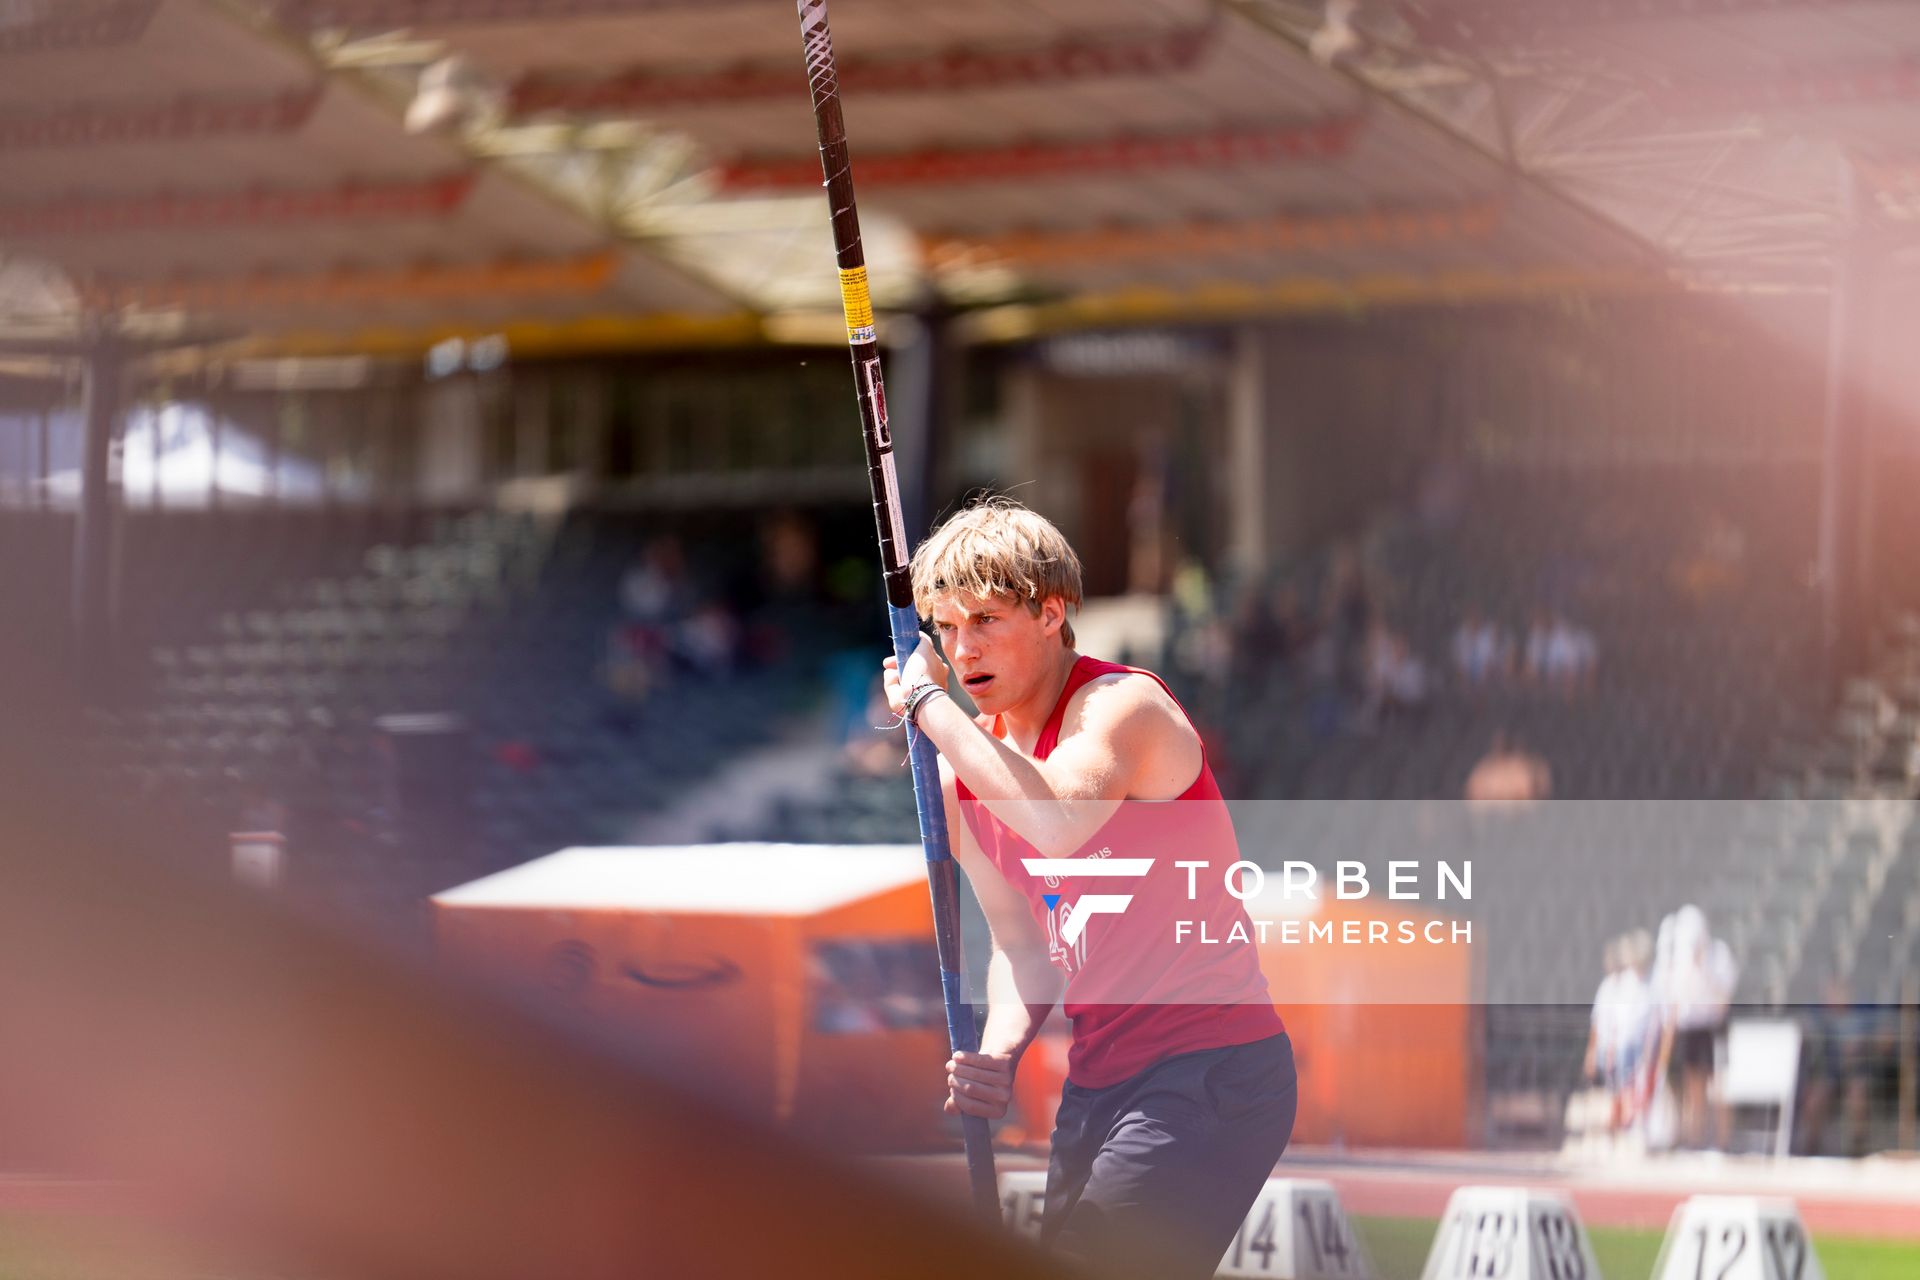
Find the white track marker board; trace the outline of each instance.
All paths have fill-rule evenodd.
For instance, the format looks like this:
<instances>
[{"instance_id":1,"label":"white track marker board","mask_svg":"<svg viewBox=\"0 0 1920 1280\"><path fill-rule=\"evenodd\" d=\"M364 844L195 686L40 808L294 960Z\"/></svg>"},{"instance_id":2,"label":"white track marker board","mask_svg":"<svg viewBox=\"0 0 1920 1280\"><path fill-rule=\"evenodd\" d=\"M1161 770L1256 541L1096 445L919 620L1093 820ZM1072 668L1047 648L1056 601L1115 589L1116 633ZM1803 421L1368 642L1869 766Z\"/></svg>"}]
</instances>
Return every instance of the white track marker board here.
<instances>
[{"instance_id":1,"label":"white track marker board","mask_svg":"<svg viewBox=\"0 0 1920 1280\"><path fill-rule=\"evenodd\" d=\"M1334 1187L1326 1181L1270 1178L1243 1223L1217 1271L1218 1276L1267 1280L1370 1280L1372 1270L1363 1246L1349 1223Z\"/></svg>"},{"instance_id":2,"label":"white track marker board","mask_svg":"<svg viewBox=\"0 0 1920 1280\"><path fill-rule=\"evenodd\" d=\"M1422 1274L1422 1280L1602 1280L1588 1238L1571 1203L1556 1193L1530 1188L1464 1187L1452 1193Z\"/></svg>"},{"instance_id":3,"label":"white track marker board","mask_svg":"<svg viewBox=\"0 0 1920 1280\"><path fill-rule=\"evenodd\" d=\"M1018 1236L1035 1243L1040 1240L1046 1174L1043 1170L1001 1171L997 1180L1003 1223Z\"/></svg>"},{"instance_id":4,"label":"white track marker board","mask_svg":"<svg viewBox=\"0 0 1920 1280\"><path fill-rule=\"evenodd\" d=\"M1325 1181L1270 1178L1224 1254L1217 1276L1266 1280L1370 1280L1373 1271L1363 1247L1347 1219L1334 1188ZM999 1187L1003 1221L1015 1233L1034 1242L1039 1239L1044 1201L1045 1173L1040 1171L1010 1171L1000 1174Z\"/></svg>"},{"instance_id":5,"label":"white track marker board","mask_svg":"<svg viewBox=\"0 0 1920 1280\"><path fill-rule=\"evenodd\" d=\"M1654 1273L1655 1280L1824 1280L1824 1273L1794 1203L1788 1199L1723 1196L1693 1196L1675 1209Z\"/></svg>"}]
</instances>

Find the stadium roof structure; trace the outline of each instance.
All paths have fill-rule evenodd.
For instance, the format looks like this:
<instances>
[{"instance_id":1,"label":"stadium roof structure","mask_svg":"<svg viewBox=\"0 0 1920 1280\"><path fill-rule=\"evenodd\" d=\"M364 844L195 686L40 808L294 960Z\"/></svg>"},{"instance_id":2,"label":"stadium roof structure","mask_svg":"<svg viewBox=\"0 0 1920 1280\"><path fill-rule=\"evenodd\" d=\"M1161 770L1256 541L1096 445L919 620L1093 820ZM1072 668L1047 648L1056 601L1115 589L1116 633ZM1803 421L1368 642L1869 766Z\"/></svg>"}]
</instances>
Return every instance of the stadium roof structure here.
<instances>
[{"instance_id":1,"label":"stadium roof structure","mask_svg":"<svg viewBox=\"0 0 1920 1280\"><path fill-rule=\"evenodd\" d=\"M17 349L56 349L87 318L113 317L124 334L152 344L245 334L345 333L377 344L382 333L417 334L456 318L483 330L516 321L577 322L603 312L728 317L739 309L724 293L618 238L563 202L504 167L477 165L455 139L408 134L399 111L372 86L329 72L309 49L223 5L191 0L62 0L0 9L0 275L11 283L0 314L0 339Z\"/></svg>"},{"instance_id":2,"label":"stadium roof structure","mask_svg":"<svg viewBox=\"0 0 1920 1280\"><path fill-rule=\"evenodd\" d=\"M1834 282L1843 248L1865 234L1875 242L1877 283L1912 278L1920 247L1920 63L1920 6L1888 0L1396 0L1352 12L1341 63L1357 78L1498 155L1534 180L1604 214L1671 257L1683 278L1708 287L1766 292L1826 292ZM1247 9L1304 44L1326 31L1328 7L1317 0L1248 0Z\"/></svg>"},{"instance_id":3,"label":"stadium roof structure","mask_svg":"<svg viewBox=\"0 0 1920 1280\"><path fill-rule=\"evenodd\" d=\"M892 0L840 0L831 9L875 288L883 305L910 306L932 293L966 305L1007 303L1066 322L1141 315L1270 310L1638 277L1654 258L1574 204L1518 179L1498 158L1395 105L1234 8L1204 0L992 0L963 7ZM497 121L474 135L478 148L545 177L605 214L620 231L717 278L763 310L831 310L836 295L793 6L785 0L576 0L559 6L526 0L287 0L281 20L304 22L348 64L419 55L420 42L461 55L498 95ZM584 134L606 140L607 164L581 164L576 147Z\"/></svg>"},{"instance_id":4,"label":"stadium roof structure","mask_svg":"<svg viewBox=\"0 0 1920 1280\"><path fill-rule=\"evenodd\" d=\"M960 7L915 0L834 0L834 27L875 294L882 307L960 306L976 339L1136 321L1268 314L1406 302L1671 287L1824 289L1861 189L1875 218L1920 216L1913 114L1885 109L1920 92L1920 9L1844 0L1580 0L986 0ZM178 340L244 333L287 350L418 350L447 335L505 332L515 350L835 337L837 293L792 3L773 0L17 0L0 8L0 251L58 267L29 290L55 313L106 315ZM12 316L16 336L62 322Z\"/></svg>"},{"instance_id":5,"label":"stadium roof structure","mask_svg":"<svg viewBox=\"0 0 1920 1280\"><path fill-rule=\"evenodd\" d=\"M0 246L57 264L84 309L277 338L286 347L419 347L445 332L505 329L516 345L834 334L835 284L794 12L788 0L62 0L0 29L0 148L8 174ZM1661 265L1642 245L1488 153L1312 57L1280 32L1210 0L991 0L963 8L902 0L839 0L832 9L876 292L882 306L913 307L935 299L976 309L975 331L990 336L1094 323L1646 283ZM439 74L457 89L441 133L409 134L401 118Z\"/></svg>"}]
</instances>

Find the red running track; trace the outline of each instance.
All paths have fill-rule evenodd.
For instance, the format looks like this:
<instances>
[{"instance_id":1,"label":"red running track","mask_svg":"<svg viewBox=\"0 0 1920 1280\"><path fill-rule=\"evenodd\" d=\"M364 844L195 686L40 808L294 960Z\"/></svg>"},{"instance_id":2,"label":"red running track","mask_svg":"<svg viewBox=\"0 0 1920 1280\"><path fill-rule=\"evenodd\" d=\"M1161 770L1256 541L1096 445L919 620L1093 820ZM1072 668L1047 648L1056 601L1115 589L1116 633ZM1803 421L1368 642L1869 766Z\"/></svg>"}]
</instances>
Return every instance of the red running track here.
<instances>
[{"instance_id":1,"label":"red running track","mask_svg":"<svg viewBox=\"0 0 1920 1280\"><path fill-rule=\"evenodd\" d=\"M1920 1186L1869 1198L1850 1190L1785 1185L1760 1176L1743 1185L1736 1172L1723 1172L1688 1183L1686 1168L1651 1162L1642 1169L1647 1185L1622 1185L1619 1179L1541 1173L1494 1155L1480 1160L1468 1152L1442 1158L1445 1163L1391 1163L1380 1158L1348 1161L1318 1152L1283 1161L1276 1174L1331 1181L1348 1213L1367 1216L1438 1219L1451 1193L1463 1185L1536 1187L1570 1196L1585 1225L1665 1231L1677 1206L1694 1193L1794 1199L1809 1230L1815 1234L1920 1243ZM965 1196L964 1168L956 1156L898 1161L903 1182L958 1201ZM1002 1169L1033 1169L1045 1166L1029 1152L1008 1152L1001 1156Z\"/></svg>"},{"instance_id":2,"label":"red running track","mask_svg":"<svg viewBox=\"0 0 1920 1280\"><path fill-rule=\"evenodd\" d=\"M1869 1198L1849 1193L1714 1179L1712 1186L1621 1186L1561 1176L1527 1176L1493 1163L1475 1170L1463 1156L1461 1164L1440 1168L1344 1165L1314 1159L1282 1162L1280 1174L1328 1180L1335 1186L1347 1211L1358 1216L1440 1218L1451 1193L1462 1185L1530 1186L1569 1195L1585 1224L1664 1231L1676 1206L1695 1190L1725 1195L1791 1196L1811 1233L1920 1243L1920 1196ZM147 1217L154 1208L127 1185L48 1177L0 1175L0 1214ZM961 1204L966 1198L965 1162L957 1154L886 1161L902 1185ZM1043 1168L1027 1154L1005 1153L1002 1168ZM1663 1172L1654 1165L1648 1175L1656 1178Z\"/></svg>"},{"instance_id":3,"label":"red running track","mask_svg":"<svg viewBox=\"0 0 1920 1280\"><path fill-rule=\"evenodd\" d=\"M1665 1231L1675 1208L1693 1192L1665 1187L1598 1186L1567 1179L1512 1178L1490 1171L1483 1177L1467 1173L1438 1174L1421 1171L1390 1171L1301 1168L1301 1176L1324 1178L1335 1186L1348 1213L1355 1215L1440 1218L1451 1193L1461 1185L1482 1182L1493 1185L1538 1187L1570 1196L1584 1224ZM1920 1242L1920 1206L1912 1200L1865 1200L1855 1197L1774 1188L1717 1186L1700 1190L1722 1195L1791 1196L1812 1235L1849 1236Z\"/></svg>"}]
</instances>

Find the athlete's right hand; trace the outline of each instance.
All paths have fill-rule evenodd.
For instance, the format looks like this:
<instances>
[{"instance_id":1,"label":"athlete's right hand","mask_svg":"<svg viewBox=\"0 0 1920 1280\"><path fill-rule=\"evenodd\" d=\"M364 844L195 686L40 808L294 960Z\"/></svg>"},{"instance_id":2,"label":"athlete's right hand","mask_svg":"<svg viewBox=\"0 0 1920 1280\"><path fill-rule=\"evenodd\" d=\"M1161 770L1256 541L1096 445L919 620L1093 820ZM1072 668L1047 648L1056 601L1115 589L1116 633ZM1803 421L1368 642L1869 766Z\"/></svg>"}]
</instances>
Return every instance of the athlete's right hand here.
<instances>
[{"instance_id":1,"label":"athlete's right hand","mask_svg":"<svg viewBox=\"0 0 1920 1280\"><path fill-rule=\"evenodd\" d=\"M947 1113L996 1119L1005 1116L1011 1103L1014 1065L1012 1055L987 1053L956 1053L947 1063L949 1094L943 1107Z\"/></svg>"}]
</instances>

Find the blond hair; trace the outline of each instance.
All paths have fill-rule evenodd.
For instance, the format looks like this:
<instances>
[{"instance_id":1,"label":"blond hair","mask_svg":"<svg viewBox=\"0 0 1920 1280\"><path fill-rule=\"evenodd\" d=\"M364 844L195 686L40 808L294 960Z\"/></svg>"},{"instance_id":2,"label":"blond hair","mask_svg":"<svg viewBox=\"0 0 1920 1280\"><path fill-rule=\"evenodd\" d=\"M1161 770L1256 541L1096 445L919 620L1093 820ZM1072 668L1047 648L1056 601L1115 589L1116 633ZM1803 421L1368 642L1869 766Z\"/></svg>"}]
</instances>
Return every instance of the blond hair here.
<instances>
[{"instance_id":1,"label":"blond hair","mask_svg":"<svg viewBox=\"0 0 1920 1280\"><path fill-rule=\"evenodd\" d=\"M987 496L955 513L916 549L909 564L915 605L922 617L930 617L937 600L950 592L973 597L1012 595L1037 616L1045 599L1059 598L1070 612L1082 603L1082 570L1079 558L1054 524L1010 498ZM1075 644L1071 623L1063 621L1061 636L1067 648Z\"/></svg>"}]
</instances>

